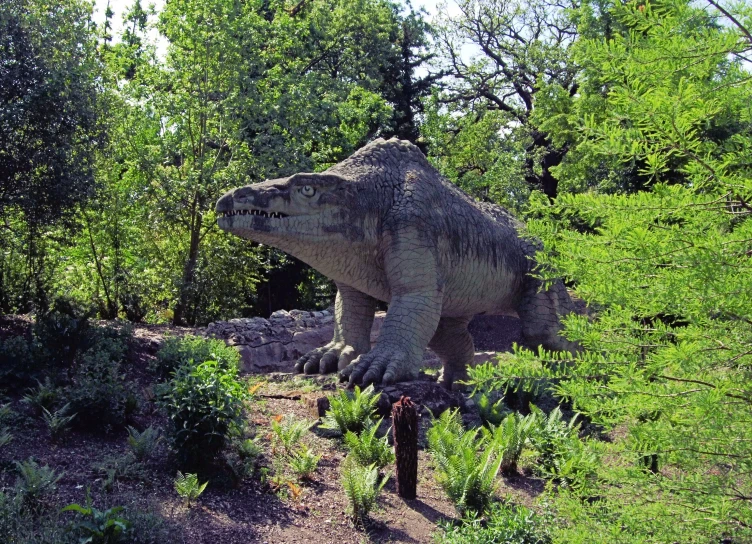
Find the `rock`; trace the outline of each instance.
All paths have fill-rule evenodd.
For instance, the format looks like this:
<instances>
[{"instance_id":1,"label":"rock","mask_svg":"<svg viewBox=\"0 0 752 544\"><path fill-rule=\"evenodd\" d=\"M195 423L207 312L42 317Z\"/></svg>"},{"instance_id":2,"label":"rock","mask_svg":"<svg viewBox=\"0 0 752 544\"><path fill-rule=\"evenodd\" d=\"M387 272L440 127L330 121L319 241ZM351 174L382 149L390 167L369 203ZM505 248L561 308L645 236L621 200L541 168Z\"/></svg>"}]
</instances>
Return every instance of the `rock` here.
<instances>
[{"instance_id":1,"label":"rock","mask_svg":"<svg viewBox=\"0 0 752 544\"><path fill-rule=\"evenodd\" d=\"M267 319L259 317L240 318L210 323L203 335L223 339L240 351L242 359L242 370L247 373L292 372L294 362L302 355L329 342L333 337L334 315L333 307L322 311L282 310L276 311ZM502 316L476 316L471 327L477 346L487 349L508 344L512 340L516 340L518 320ZM386 313L377 311L371 333L372 346L377 341ZM424 351L423 364L425 368L441 368L441 362L431 350ZM480 364L494 359L497 352L489 350L476 352L474 364ZM443 409L449 400L443 396L441 402L421 402L420 397L410 395L420 406L432 406ZM394 402L401 396L396 395Z\"/></svg>"}]
</instances>

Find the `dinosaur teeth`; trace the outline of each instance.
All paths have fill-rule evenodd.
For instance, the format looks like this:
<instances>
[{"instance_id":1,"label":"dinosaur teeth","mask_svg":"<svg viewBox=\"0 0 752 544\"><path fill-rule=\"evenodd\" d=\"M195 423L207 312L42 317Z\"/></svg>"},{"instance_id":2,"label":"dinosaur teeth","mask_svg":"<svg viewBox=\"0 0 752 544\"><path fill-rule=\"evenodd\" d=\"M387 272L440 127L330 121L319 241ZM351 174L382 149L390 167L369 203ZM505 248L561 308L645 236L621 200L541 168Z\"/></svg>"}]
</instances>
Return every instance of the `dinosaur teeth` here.
<instances>
[{"instance_id":1,"label":"dinosaur teeth","mask_svg":"<svg viewBox=\"0 0 752 544\"><path fill-rule=\"evenodd\" d=\"M288 216L280 212L266 212L261 210L251 209L245 209L243 210L234 210L222 212L222 217L227 217L239 215L245 216L248 215L265 217L270 218L283 218Z\"/></svg>"}]
</instances>

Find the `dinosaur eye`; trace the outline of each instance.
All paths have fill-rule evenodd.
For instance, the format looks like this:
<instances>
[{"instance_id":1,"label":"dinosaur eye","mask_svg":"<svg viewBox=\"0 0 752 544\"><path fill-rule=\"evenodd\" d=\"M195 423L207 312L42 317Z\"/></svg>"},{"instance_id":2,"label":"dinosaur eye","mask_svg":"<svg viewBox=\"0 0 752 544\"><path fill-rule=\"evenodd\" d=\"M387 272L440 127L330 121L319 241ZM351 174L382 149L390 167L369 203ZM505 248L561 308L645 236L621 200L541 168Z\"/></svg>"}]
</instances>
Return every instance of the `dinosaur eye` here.
<instances>
[{"instance_id":1,"label":"dinosaur eye","mask_svg":"<svg viewBox=\"0 0 752 544\"><path fill-rule=\"evenodd\" d=\"M305 197L310 197L314 196L316 192L315 188L309 185L305 185L301 188L301 192Z\"/></svg>"}]
</instances>

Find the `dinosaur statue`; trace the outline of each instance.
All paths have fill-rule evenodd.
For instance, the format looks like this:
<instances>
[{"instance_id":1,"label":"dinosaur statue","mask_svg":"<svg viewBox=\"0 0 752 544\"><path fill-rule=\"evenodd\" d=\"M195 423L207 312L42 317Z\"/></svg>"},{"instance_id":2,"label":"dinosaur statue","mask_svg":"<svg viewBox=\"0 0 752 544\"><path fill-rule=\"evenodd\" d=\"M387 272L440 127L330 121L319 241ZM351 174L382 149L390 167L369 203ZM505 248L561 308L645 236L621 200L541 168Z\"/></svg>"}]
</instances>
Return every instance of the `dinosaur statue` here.
<instances>
[{"instance_id":1,"label":"dinosaur statue","mask_svg":"<svg viewBox=\"0 0 752 544\"><path fill-rule=\"evenodd\" d=\"M233 189L220 198L216 206L219 227L227 232L281 249L312 266L337 284L333 341L306 354L297 361L296 370L308 374L340 371L340 378L353 384L392 383L416 377L427 345L443 362L442 382L447 388L467 377L466 368L474 356L473 340L466 327L475 314L519 315L526 345L535 348L539 345L552 350L577 351L577 345L559 336L561 317L575 309L561 281L542 291L541 282L531 276L536 245L518 234L521 226L507 211L495 205L479 203L440 176L417 147L406 141L378 139L322 173L301 173ZM370 332L378 299L390 303L376 346L371 349Z\"/></svg>"}]
</instances>

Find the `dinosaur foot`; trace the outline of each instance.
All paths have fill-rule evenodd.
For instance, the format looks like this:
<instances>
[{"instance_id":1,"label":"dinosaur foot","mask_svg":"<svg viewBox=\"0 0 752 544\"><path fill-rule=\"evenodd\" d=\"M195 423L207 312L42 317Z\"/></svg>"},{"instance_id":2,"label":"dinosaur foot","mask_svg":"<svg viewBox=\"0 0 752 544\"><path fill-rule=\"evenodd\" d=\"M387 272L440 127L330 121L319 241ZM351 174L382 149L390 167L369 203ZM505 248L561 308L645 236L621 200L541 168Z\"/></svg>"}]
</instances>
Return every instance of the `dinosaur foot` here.
<instances>
[{"instance_id":1,"label":"dinosaur foot","mask_svg":"<svg viewBox=\"0 0 752 544\"><path fill-rule=\"evenodd\" d=\"M340 381L348 381L350 386L357 384L365 386L372 384L379 384L388 385L398 381L410 379L417 376L417 366L413 363L412 358L407 351L398 348L378 346L366 354L361 355L348 366L340 371Z\"/></svg>"},{"instance_id":2,"label":"dinosaur foot","mask_svg":"<svg viewBox=\"0 0 752 544\"><path fill-rule=\"evenodd\" d=\"M354 347L338 342L331 342L320 348L315 349L307 353L298 359L295 365L295 372L303 372L308 375L317 373L326 374L347 367L349 363L360 354Z\"/></svg>"}]
</instances>

